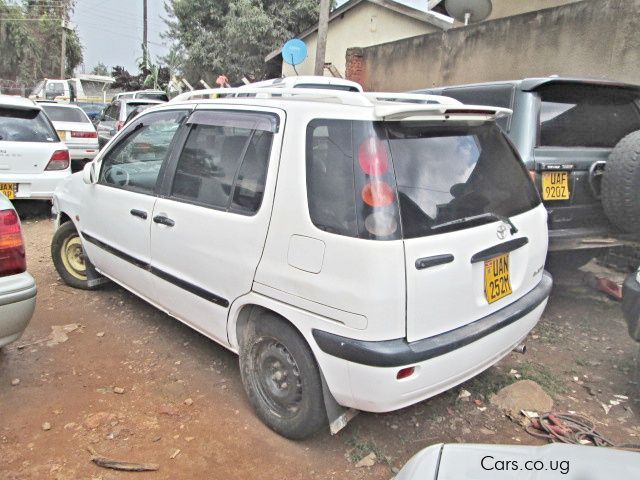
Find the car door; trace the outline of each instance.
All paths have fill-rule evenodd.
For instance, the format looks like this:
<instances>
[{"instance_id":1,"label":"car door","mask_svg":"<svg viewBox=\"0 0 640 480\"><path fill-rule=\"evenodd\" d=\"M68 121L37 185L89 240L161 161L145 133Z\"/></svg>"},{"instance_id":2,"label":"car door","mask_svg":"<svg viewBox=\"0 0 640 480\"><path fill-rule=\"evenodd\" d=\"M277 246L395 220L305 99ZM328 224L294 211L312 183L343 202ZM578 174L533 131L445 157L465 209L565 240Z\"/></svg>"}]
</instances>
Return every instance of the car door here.
<instances>
[{"instance_id":1,"label":"car door","mask_svg":"<svg viewBox=\"0 0 640 480\"><path fill-rule=\"evenodd\" d=\"M281 139L282 119L278 111L254 107L249 110L240 108L228 109L197 109L187 121L188 131L179 155L168 169L161 196L154 206L151 228L151 267L158 297L162 307L174 316L221 343L227 344L226 323L229 306L238 297L250 291L256 269L262 254L270 217Z\"/></svg>"},{"instance_id":2,"label":"car door","mask_svg":"<svg viewBox=\"0 0 640 480\"><path fill-rule=\"evenodd\" d=\"M85 248L89 258L97 269L134 292L148 299L153 299L153 287L149 271L150 251L149 239L151 216L156 199L156 189L163 168L170 154L175 136L189 111L183 109L150 113L134 122L117 142L111 145L100 161L98 182L90 186L85 198L80 225Z\"/></svg>"}]
</instances>

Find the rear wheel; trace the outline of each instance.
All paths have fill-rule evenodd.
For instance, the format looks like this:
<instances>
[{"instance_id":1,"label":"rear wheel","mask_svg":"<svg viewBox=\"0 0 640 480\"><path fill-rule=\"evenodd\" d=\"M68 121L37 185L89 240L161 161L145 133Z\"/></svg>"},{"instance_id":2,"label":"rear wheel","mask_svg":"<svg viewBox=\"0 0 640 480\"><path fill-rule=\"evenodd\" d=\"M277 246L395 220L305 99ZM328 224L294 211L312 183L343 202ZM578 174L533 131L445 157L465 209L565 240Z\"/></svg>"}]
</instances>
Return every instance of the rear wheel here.
<instances>
[{"instance_id":1,"label":"rear wheel","mask_svg":"<svg viewBox=\"0 0 640 480\"><path fill-rule=\"evenodd\" d=\"M52 240L51 249L52 258L55 268L62 279L66 284L75 288L90 290L96 287L89 287L87 276L87 265L80 237L73 223L69 221L61 225L55 232Z\"/></svg>"},{"instance_id":2,"label":"rear wheel","mask_svg":"<svg viewBox=\"0 0 640 480\"><path fill-rule=\"evenodd\" d=\"M623 232L640 234L640 192L640 129L627 135L617 144L611 153L606 165L602 181L602 202L605 213L610 221Z\"/></svg>"},{"instance_id":3,"label":"rear wheel","mask_svg":"<svg viewBox=\"0 0 640 480\"><path fill-rule=\"evenodd\" d=\"M290 439L301 439L311 436L327 423L320 376L316 361L304 338L286 322L273 314L263 314L247 326L241 342L240 355L240 366L242 381L249 400L259 418L274 431Z\"/></svg>"}]
</instances>

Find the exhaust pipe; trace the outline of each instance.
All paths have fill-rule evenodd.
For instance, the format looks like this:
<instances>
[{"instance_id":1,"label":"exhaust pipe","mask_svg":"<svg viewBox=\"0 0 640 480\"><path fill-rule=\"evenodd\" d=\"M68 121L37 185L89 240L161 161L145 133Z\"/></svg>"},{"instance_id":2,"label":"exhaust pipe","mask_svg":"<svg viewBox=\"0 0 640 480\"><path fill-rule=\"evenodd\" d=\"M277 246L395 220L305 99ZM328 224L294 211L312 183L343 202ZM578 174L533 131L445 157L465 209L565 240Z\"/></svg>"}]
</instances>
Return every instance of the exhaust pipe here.
<instances>
[{"instance_id":1,"label":"exhaust pipe","mask_svg":"<svg viewBox=\"0 0 640 480\"><path fill-rule=\"evenodd\" d=\"M516 353L525 354L526 352L526 344L522 343L522 344L517 345L512 351Z\"/></svg>"}]
</instances>

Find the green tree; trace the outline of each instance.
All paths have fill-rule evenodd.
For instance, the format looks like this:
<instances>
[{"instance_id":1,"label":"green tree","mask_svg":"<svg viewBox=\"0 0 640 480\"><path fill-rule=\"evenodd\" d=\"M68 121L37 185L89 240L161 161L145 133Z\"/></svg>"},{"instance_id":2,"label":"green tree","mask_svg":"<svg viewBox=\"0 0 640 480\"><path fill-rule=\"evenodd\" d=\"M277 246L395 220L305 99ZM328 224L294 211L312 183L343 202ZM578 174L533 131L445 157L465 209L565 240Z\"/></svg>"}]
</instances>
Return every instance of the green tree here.
<instances>
[{"instance_id":1,"label":"green tree","mask_svg":"<svg viewBox=\"0 0 640 480\"><path fill-rule=\"evenodd\" d=\"M109 76L109 72L108 68L104 63L100 62L99 63L95 65L91 71L91 75L92 74L96 75Z\"/></svg>"},{"instance_id":2,"label":"green tree","mask_svg":"<svg viewBox=\"0 0 640 480\"><path fill-rule=\"evenodd\" d=\"M57 78L60 74L60 55L62 28L62 20L68 21L73 10L75 0L24 0L17 2L6 0L0 0L0 33L0 50L2 58L0 62L0 77L27 82L34 82L44 77ZM72 29L66 32L65 76L71 76L74 70L82 61L82 47L76 31Z\"/></svg>"},{"instance_id":3,"label":"green tree","mask_svg":"<svg viewBox=\"0 0 640 480\"><path fill-rule=\"evenodd\" d=\"M260 79L265 75L264 57L271 51L279 47L286 41L317 22L319 2L311 0L169 0L165 4L169 17L166 21L169 28L166 37L174 41L179 46L185 57L181 70L186 77L196 83L201 77L211 84L219 74L225 74L233 81L238 81L244 76Z\"/></svg>"}]
</instances>

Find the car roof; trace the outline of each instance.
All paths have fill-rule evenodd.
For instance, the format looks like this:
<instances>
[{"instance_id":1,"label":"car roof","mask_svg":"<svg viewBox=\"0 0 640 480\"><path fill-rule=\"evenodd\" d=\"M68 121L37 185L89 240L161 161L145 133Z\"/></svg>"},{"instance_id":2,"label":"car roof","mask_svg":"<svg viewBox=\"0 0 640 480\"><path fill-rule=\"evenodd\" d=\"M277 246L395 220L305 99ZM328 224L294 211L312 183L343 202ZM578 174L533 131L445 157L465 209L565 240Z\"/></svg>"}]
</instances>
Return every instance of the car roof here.
<instances>
[{"instance_id":1,"label":"car roof","mask_svg":"<svg viewBox=\"0 0 640 480\"><path fill-rule=\"evenodd\" d=\"M0 106L21 109L38 110L42 110L42 107L31 100L23 97L16 96L4 95L0 94Z\"/></svg>"},{"instance_id":2,"label":"car roof","mask_svg":"<svg viewBox=\"0 0 640 480\"><path fill-rule=\"evenodd\" d=\"M400 120L409 118L446 119L453 115L456 120L478 120L480 115L487 120L509 115L511 110L499 107L466 105L450 97L420 94L376 92L350 92L326 89L312 89L256 88L251 90L244 88L207 89L210 94L224 95L223 97L207 99L182 99L177 97L172 101L145 111L149 112L175 108L181 106L192 108L204 105L255 106L275 108L289 112L298 111L304 113L313 112L321 115L337 115L348 112L364 119ZM248 93L251 95L235 97Z\"/></svg>"},{"instance_id":3,"label":"car roof","mask_svg":"<svg viewBox=\"0 0 640 480\"><path fill-rule=\"evenodd\" d=\"M441 91L444 89L462 87L477 87L497 85L513 85L523 91L534 91L539 88L546 85L575 84L607 86L632 90L640 92L640 85L627 83L613 80L583 77L570 77L550 76L548 77L533 77L516 80L507 80L453 85L440 87L420 89L416 91Z\"/></svg>"},{"instance_id":4,"label":"car roof","mask_svg":"<svg viewBox=\"0 0 640 480\"><path fill-rule=\"evenodd\" d=\"M294 76L279 78L257 82L242 86L237 88L269 87L292 87L296 85L305 84L332 85L337 85L353 87L361 91L362 90L362 86L356 82L335 77L305 75L301 76Z\"/></svg>"}]
</instances>

